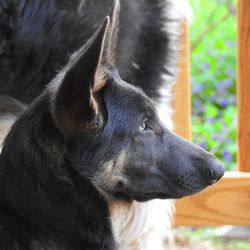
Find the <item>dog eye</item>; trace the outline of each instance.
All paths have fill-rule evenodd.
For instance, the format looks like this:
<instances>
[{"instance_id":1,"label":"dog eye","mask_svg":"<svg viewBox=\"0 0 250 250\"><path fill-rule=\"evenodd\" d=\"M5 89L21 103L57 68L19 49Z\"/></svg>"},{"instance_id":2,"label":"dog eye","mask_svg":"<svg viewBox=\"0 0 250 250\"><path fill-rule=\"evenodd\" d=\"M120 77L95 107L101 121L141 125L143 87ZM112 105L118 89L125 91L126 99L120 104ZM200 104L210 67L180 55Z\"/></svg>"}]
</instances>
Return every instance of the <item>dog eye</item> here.
<instances>
[{"instance_id":1,"label":"dog eye","mask_svg":"<svg viewBox=\"0 0 250 250\"><path fill-rule=\"evenodd\" d=\"M139 126L140 131L145 131L147 129L147 125L146 122L142 122L144 123L140 124L140 128Z\"/></svg>"},{"instance_id":2,"label":"dog eye","mask_svg":"<svg viewBox=\"0 0 250 250\"><path fill-rule=\"evenodd\" d=\"M147 120L143 120L143 121L140 125L139 130L143 132L144 131L145 131L149 128L147 122L149 121Z\"/></svg>"}]
</instances>

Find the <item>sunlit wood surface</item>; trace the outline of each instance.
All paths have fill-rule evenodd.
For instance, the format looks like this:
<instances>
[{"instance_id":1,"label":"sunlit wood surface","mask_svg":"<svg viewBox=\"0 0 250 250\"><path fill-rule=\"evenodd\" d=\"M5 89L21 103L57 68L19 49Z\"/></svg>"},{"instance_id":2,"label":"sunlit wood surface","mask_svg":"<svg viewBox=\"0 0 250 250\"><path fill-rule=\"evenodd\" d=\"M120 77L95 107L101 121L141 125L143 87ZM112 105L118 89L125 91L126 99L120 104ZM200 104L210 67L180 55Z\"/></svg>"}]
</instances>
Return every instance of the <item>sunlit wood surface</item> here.
<instances>
[{"instance_id":1,"label":"sunlit wood surface","mask_svg":"<svg viewBox=\"0 0 250 250\"><path fill-rule=\"evenodd\" d=\"M184 198L176 202L176 214L174 224L180 226L207 226L230 225L250 225L250 173L228 172L223 179L216 184L208 188L204 191L197 195Z\"/></svg>"}]
</instances>

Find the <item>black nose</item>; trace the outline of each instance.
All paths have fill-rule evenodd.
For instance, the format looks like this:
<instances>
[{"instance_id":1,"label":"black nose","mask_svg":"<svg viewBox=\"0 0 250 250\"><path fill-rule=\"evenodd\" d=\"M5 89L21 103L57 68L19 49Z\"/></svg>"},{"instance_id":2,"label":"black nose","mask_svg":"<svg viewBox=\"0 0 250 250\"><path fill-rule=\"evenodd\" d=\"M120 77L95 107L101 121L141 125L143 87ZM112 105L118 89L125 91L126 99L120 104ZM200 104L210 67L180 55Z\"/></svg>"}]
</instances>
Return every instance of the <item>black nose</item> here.
<instances>
[{"instance_id":1,"label":"black nose","mask_svg":"<svg viewBox=\"0 0 250 250\"><path fill-rule=\"evenodd\" d=\"M211 163L209 171L209 177L212 185L213 184L217 182L217 181L221 179L224 174L224 169L218 160L214 158L212 158L211 161Z\"/></svg>"}]
</instances>

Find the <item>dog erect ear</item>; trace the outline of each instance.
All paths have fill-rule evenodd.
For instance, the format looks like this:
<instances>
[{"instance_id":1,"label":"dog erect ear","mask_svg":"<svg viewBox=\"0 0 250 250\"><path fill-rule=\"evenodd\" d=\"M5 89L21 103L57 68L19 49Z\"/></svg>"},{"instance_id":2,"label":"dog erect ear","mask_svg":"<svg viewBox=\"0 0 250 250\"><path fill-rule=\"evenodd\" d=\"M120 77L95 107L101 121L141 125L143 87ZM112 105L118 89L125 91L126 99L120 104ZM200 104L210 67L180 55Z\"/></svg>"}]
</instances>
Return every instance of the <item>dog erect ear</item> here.
<instances>
[{"instance_id":1,"label":"dog erect ear","mask_svg":"<svg viewBox=\"0 0 250 250\"><path fill-rule=\"evenodd\" d=\"M109 33L107 37L108 41L107 40L108 47L107 51L108 53L106 56L108 61L112 64L116 63L115 62L115 58L116 44L118 42L116 42L118 34L119 20L120 5L120 1L119 0L115 0L114 3L112 18L111 23L111 28L109 29Z\"/></svg>"},{"instance_id":2,"label":"dog erect ear","mask_svg":"<svg viewBox=\"0 0 250 250\"><path fill-rule=\"evenodd\" d=\"M66 66L65 71L59 74L57 81L52 87L54 94L52 104L52 109L54 118L59 127L67 134L71 136L76 136L88 132L95 131L102 126L103 118L98 108L98 104L94 97L94 94L101 90L107 81L107 73L105 73L105 67L107 70L108 64L107 60L103 57L108 53L104 51L108 49L107 38L110 21L109 17L106 17L102 25L86 45L79 49L72 57L70 63Z\"/></svg>"}]
</instances>

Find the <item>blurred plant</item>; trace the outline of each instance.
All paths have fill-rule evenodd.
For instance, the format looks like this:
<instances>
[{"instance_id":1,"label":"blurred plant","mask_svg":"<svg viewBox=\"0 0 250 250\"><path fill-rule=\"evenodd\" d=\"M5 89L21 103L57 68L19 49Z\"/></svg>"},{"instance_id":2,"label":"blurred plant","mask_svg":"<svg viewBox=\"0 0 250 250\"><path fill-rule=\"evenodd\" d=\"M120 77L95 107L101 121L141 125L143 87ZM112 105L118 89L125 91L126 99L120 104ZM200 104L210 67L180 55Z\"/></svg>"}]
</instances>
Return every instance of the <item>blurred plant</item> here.
<instances>
[{"instance_id":1,"label":"blurred plant","mask_svg":"<svg viewBox=\"0 0 250 250\"><path fill-rule=\"evenodd\" d=\"M191 42L191 72L193 121L193 141L212 153L222 160L227 170L231 170L235 168L237 147L236 142L236 117L237 113L236 106L236 0L190 0L194 15L194 19L190 30Z\"/></svg>"}]
</instances>

